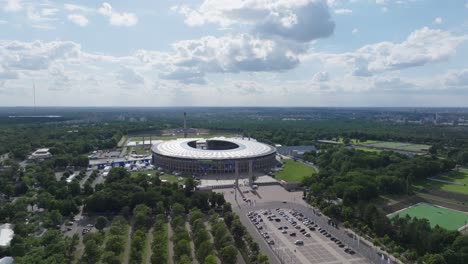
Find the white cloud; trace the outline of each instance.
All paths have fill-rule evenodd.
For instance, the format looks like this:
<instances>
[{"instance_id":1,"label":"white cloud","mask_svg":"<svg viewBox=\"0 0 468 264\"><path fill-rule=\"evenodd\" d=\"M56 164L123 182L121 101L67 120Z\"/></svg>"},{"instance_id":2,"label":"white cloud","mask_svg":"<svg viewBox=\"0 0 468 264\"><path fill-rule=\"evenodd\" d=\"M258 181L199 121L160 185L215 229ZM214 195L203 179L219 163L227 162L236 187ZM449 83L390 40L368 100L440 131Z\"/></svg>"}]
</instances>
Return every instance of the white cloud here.
<instances>
[{"instance_id":1,"label":"white cloud","mask_svg":"<svg viewBox=\"0 0 468 264\"><path fill-rule=\"evenodd\" d=\"M307 52L308 46L304 44L300 44L279 39L275 40L260 38L245 34L221 36L219 37L208 36L199 39L182 41L173 44L173 48L174 52L169 54L159 53L153 54L141 51L138 55L143 62L157 64L159 67L164 66L165 71L159 76L164 79L177 80L187 83L205 83L204 78L205 73L223 73L228 72L232 73L245 72L275 72L287 70L294 68L300 63L300 56ZM165 62L162 66L160 62Z\"/></svg>"},{"instance_id":2,"label":"white cloud","mask_svg":"<svg viewBox=\"0 0 468 264\"><path fill-rule=\"evenodd\" d=\"M79 26L84 27L88 25L89 21L85 16L77 14L71 14L67 16L68 20L75 24Z\"/></svg>"},{"instance_id":3,"label":"white cloud","mask_svg":"<svg viewBox=\"0 0 468 264\"><path fill-rule=\"evenodd\" d=\"M126 67L122 67L116 74L116 76L122 83L120 84L127 85L134 85L143 84L145 80L143 76L138 73L134 70L130 68Z\"/></svg>"},{"instance_id":4,"label":"white cloud","mask_svg":"<svg viewBox=\"0 0 468 264\"><path fill-rule=\"evenodd\" d=\"M313 75L312 80L312 81L317 82L324 82L329 80L330 79L329 74L328 72L324 71L320 71Z\"/></svg>"},{"instance_id":5,"label":"white cloud","mask_svg":"<svg viewBox=\"0 0 468 264\"><path fill-rule=\"evenodd\" d=\"M438 25L443 24L443 19L441 17L437 17L433 20L433 24L434 24Z\"/></svg>"},{"instance_id":6,"label":"white cloud","mask_svg":"<svg viewBox=\"0 0 468 264\"><path fill-rule=\"evenodd\" d=\"M352 34L356 34L360 31L359 30L358 28L354 28L351 32Z\"/></svg>"},{"instance_id":7,"label":"white cloud","mask_svg":"<svg viewBox=\"0 0 468 264\"><path fill-rule=\"evenodd\" d=\"M114 26L124 26L128 27L136 25L138 23L138 19L136 15L132 13L124 12L120 13L113 10L112 6L108 3L104 2L100 8L98 10L99 13L109 18L109 23Z\"/></svg>"},{"instance_id":8,"label":"white cloud","mask_svg":"<svg viewBox=\"0 0 468 264\"><path fill-rule=\"evenodd\" d=\"M353 12L351 9L335 9L334 12L336 14L349 14Z\"/></svg>"},{"instance_id":9,"label":"white cloud","mask_svg":"<svg viewBox=\"0 0 468 264\"><path fill-rule=\"evenodd\" d=\"M219 24L222 27L227 27L235 25L240 26L250 26L254 32L259 33L265 36L279 36L288 39L303 42L308 42L316 39L328 37L333 33L335 25L329 13L327 3L321 0L204 0L198 8L193 9L185 5L171 8L185 16L185 22L191 26L200 26L209 23Z\"/></svg>"},{"instance_id":10,"label":"white cloud","mask_svg":"<svg viewBox=\"0 0 468 264\"><path fill-rule=\"evenodd\" d=\"M15 12L19 11L23 9L23 5L21 0L6 0L6 2L3 9L8 12Z\"/></svg>"},{"instance_id":11,"label":"white cloud","mask_svg":"<svg viewBox=\"0 0 468 264\"><path fill-rule=\"evenodd\" d=\"M468 10L468 1L465 5L465 9L466 7Z\"/></svg>"},{"instance_id":12,"label":"white cloud","mask_svg":"<svg viewBox=\"0 0 468 264\"><path fill-rule=\"evenodd\" d=\"M0 20L0 25L6 24L9 22L6 20Z\"/></svg>"},{"instance_id":13,"label":"white cloud","mask_svg":"<svg viewBox=\"0 0 468 264\"><path fill-rule=\"evenodd\" d=\"M435 62L446 61L456 53L456 48L462 43L468 39L468 35L456 36L447 31L430 29L425 27L412 32L402 43L383 42L367 45L353 52L338 54L315 54L326 64L337 66L340 65L352 69L353 75L364 76L369 76L381 72L397 70L414 67L416 67ZM314 58L314 55L309 56Z\"/></svg>"},{"instance_id":14,"label":"white cloud","mask_svg":"<svg viewBox=\"0 0 468 264\"><path fill-rule=\"evenodd\" d=\"M452 87L467 87L468 89L468 69L464 69L457 71L453 71L449 73L444 76L444 83Z\"/></svg>"},{"instance_id":15,"label":"white cloud","mask_svg":"<svg viewBox=\"0 0 468 264\"><path fill-rule=\"evenodd\" d=\"M91 8L84 6L72 4L64 4L64 9L68 11L75 12L94 12L95 10Z\"/></svg>"}]
</instances>

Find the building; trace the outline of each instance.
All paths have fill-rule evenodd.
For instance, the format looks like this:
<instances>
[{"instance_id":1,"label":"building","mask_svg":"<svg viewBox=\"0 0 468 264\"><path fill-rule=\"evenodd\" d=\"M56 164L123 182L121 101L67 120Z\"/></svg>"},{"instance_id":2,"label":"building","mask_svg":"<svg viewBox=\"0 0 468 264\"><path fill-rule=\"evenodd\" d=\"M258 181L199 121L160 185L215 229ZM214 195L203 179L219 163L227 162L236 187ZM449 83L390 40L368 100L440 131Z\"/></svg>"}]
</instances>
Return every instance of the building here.
<instances>
[{"instance_id":1,"label":"building","mask_svg":"<svg viewBox=\"0 0 468 264\"><path fill-rule=\"evenodd\" d=\"M218 137L209 139L191 138L184 138L175 140L160 142L152 147L153 158L153 163L156 167L160 167L164 170L170 172L176 172L187 175L227 174L236 172L236 165L239 173L269 172L269 170L277 165L276 154L276 149L272 146L262 143L250 138L230 138Z\"/></svg>"},{"instance_id":2,"label":"building","mask_svg":"<svg viewBox=\"0 0 468 264\"><path fill-rule=\"evenodd\" d=\"M38 149L34 152L33 152L29 158L30 159L40 160L41 159L47 159L52 157L52 154L50 153L48 148L41 148L43 149Z\"/></svg>"},{"instance_id":3,"label":"building","mask_svg":"<svg viewBox=\"0 0 468 264\"><path fill-rule=\"evenodd\" d=\"M1 224L0 227L0 248L4 248L9 247L10 243L14 236L13 226L11 224L5 223L7 224Z\"/></svg>"},{"instance_id":4,"label":"building","mask_svg":"<svg viewBox=\"0 0 468 264\"><path fill-rule=\"evenodd\" d=\"M12 257L6 256L8 257L4 257L0 259L0 264L10 264L14 263L14 259Z\"/></svg>"}]
</instances>

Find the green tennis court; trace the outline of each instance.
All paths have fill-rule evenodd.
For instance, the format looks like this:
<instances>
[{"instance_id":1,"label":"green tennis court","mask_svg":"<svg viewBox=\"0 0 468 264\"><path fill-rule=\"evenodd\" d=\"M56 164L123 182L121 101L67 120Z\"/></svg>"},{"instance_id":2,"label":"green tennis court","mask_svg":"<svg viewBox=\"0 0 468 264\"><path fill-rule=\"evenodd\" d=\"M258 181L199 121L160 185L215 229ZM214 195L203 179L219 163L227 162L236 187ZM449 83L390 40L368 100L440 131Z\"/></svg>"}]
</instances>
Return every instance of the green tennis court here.
<instances>
[{"instance_id":1,"label":"green tennis court","mask_svg":"<svg viewBox=\"0 0 468 264\"><path fill-rule=\"evenodd\" d=\"M456 230L468 223L468 214L460 211L453 210L424 203L420 203L397 212L390 214L389 217L392 218L398 215L401 217L405 217L407 213L412 217L428 219L432 227L438 225L449 230Z\"/></svg>"}]
</instances>

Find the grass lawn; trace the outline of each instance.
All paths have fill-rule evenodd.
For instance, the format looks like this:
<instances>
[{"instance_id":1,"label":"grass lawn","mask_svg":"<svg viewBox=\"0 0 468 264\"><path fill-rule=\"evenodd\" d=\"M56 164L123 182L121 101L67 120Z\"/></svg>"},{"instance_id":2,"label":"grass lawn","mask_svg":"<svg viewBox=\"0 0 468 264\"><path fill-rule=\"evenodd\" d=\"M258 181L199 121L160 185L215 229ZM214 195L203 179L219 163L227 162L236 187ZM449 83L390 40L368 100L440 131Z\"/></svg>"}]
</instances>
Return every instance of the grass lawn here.
<instances>
[{"instance_id":1,"label":"grass lawn","mask_svg":"<svg viewBox=\"0 0 468 264\"><path fill-rule=\"evenodd\" d=\"M413 186L421 188L430 188L443 190L453 192L468 194L468 170L462 170L458 171L452 171L448 173L438 176L437 179L457 183L459 184L452 184L441 182L426 179L418 182Z\"/></svg>"},{"instance_id":2,"label":"grass lawn","mask_svg":"<svg viewBox=\"0 0 468 264\"><path fill-rule=\"evenodd\" d=\"M304 177L309 176L310 176L315 172L313 168L301 162L297 162L291 159L284 159L283 161L284 165L283 170L278 172L275 172L275 175L276 179L294 182L298 182L302 181Z\"/></svg>"},{"instance_id":3,"label":"grass lawn","mask_svg":"<svg viewBox=\"0 0 468 264\"><path fill-rule=\"evenodd\" d=\"M165 174L160 176L161 181L162 180L166 180L170 183L175 183L179 182L178 178L182 176L177 176L170 174L166 174L165 172ZM150 174L151 174L152 177L155 176L156 170L153 170L149 171L141 171L131 172L131 176L132 178L135 177L140 174L140 173L145 175Z\"/></svg>"},{"instance_id":4,"label":"grass lawn","mask_svg":"<svg viewBox=\"0 0 468 264\"><path fill-rule=\"evenodd\" d=\"M147 149L140 147L133 147L130 152L133 150L135 151L137 155L150 155L151 153L152 152L148 149Z\"/></svg>"},{"instance_id":5,"label":"grass lawn","mask_svg":"<svg viewBox=\"0 0 468 264\"><path fill-rule=\"evenodd\" d=\"M379 153L383 151L379 149L377 149L367 148L363 147L355 147L356 150L361 150L367 152L372 152Z\"/></svg>"},{"instance_id":6,"label":"grass lawn","mask_svg":"<svg viewBox=\"0 0 468 264\"><path fill-rule=\"evenodd\" d=\"M367 141L369 142L359 143L362 145L370 145L374 147L392 149L415 152L422 152L427 151L430 147L429 145L400 142L396 142L378 141Z\"/></svg>"},{"instance_id":7,"label":"grass lawn","mask_svg":"<svg viewBox=\"0 0 468 264\"><path fill-rule=\"evenodd\" d=\"M350 143L353 144L359 145L362 144L369 144L376 143L379 141L373 140L368 140L364 142L359 142L358 139L350 139ZM334 138L333 141L342 142L344 141L344 138L342 137L338 137L340 138Z\"/></svg>"},{"instance_id":8,"label":"grass lawn","mask_svg":"<svg viewBox=\"0 0 468 264\"><path fill-rule=\"evenodd\" d=\"M466 213L449 209L435 206L428 204L420 203L389 215L390 219L391 218L397 215L401 217L405 217L407 213L412 217L428 219L432 227L438 225L449 230L456 230L461 227L465 225L465 221L468 221L468 213Z\"/></svg>"}]
</instances>

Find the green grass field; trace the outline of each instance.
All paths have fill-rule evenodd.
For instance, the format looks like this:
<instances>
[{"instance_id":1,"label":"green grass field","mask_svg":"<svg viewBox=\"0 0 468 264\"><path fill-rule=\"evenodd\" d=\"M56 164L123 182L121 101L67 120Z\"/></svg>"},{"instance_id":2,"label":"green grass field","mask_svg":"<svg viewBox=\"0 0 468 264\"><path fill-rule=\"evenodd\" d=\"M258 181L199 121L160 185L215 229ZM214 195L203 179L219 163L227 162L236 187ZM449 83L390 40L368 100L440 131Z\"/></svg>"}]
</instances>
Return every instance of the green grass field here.
<instances>
[{"instance_id":1,"label":"green grass field","mask_svg":"<svg viewBox=\"0 0 468 264\"><path fill-rule=\"evenodd\" d=\"M379 148L393 149L398 150L414 152L424 152L428 150L430 146L428 145L399 142L395 142L377 141L372 142L368 141L370 142L359 143L362 145L367 145Z\"/></svg>"},{"instance_id":2,"label":"green grass field","mask_svg":"<svg viewBox=\"0 0 468 264\"><path fill-rule=\"evenodd\" d=\"M407 213L412 217L420 218L419 219L423 218L427 219L432 227L438 225L449 230L456 230L461 227L464 226L466 221L468 221L468 213L466 213L449 209L435 206L429 204L421 203L389 215L390 219L398 215L401 217L405 217Z\"/></svg>"},{"instance_id":3,"label":"green grass field","mask_svg":"<svg viewBox=\"0 0 468 264\"><path fill-rule=\"evenodd\" d=\"M276 172L275 171L275 175L276 179L288 181L293 182L298 182L302 181L304 177L309 176L310 176L315 172L313 168L301 162L297 162L293 160L289 159L284 159L283 162L284 163L284 167L282 171Z\"/></svg>"},{"instance_id":4,"label":"green grass field","mask_svg":"<svg viewBox=\"0 0 468 264\"><path fill-rule=\"evenodd\" d=\"M355 147L356 150L361 150L367 152L372 152L379 153L383 151L379 149L377 149L367 148L363 147Z\"/></svg>"},{"instance_id":5,"label":"green grass field","mask_svg":"<svg viewBox=\"0 0 468 264\"><path fill-rule=\"evenodd\" d=\"M453 192L468 194L468 170L461 170L459 171L452 171L448 173L438 176L436 179L452 182L458 184L453 184L441 182L436 181L427 179L417 182L414 186L418 188L427 188L438 189Z\"/></svg>"}]
</instances>

